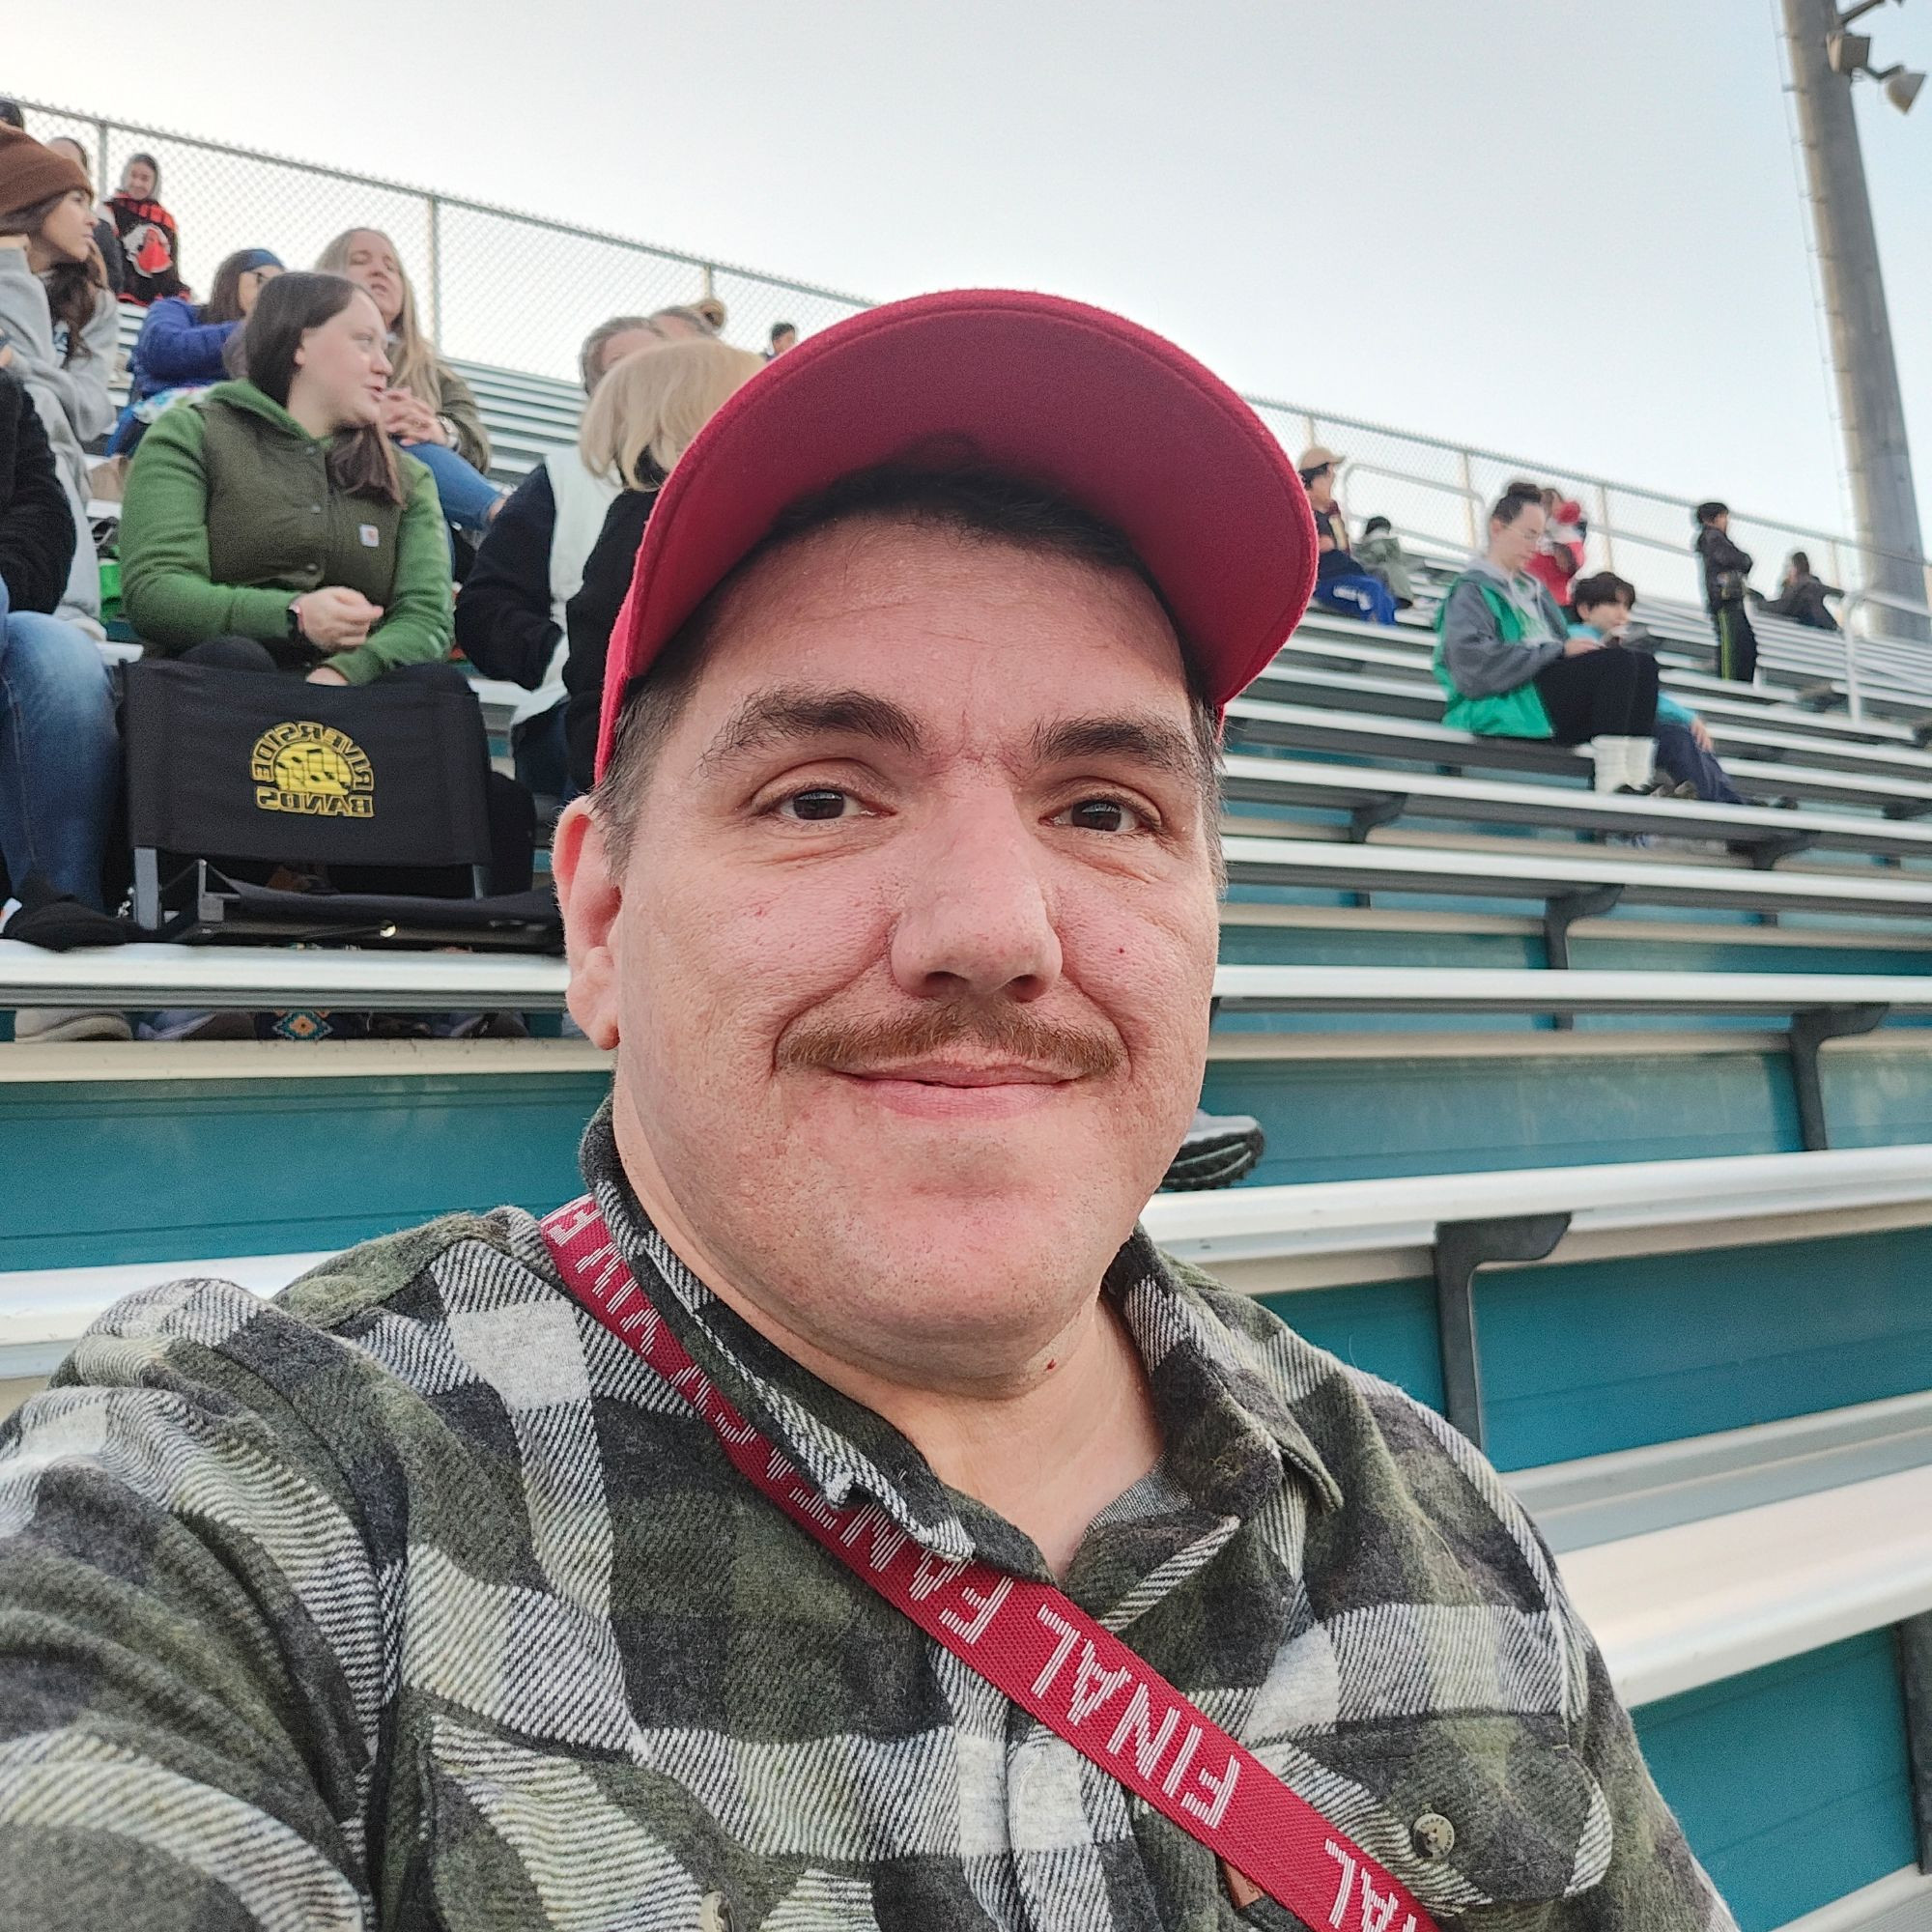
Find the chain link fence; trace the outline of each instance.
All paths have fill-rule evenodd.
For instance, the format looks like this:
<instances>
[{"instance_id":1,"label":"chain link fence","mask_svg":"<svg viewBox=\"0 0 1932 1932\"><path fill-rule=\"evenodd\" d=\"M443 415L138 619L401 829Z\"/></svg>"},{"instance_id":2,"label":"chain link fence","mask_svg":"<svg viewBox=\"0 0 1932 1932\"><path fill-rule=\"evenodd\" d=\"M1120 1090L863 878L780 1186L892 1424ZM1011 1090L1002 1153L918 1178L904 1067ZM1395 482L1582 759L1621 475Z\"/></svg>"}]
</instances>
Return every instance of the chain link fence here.
<instances>
[{"instance_id":1,"label":"chain link fence","mask_svg":"<svg viewBox=\"0 0 1932 1932\"><path fill-rule=\"evenodd\" d=\"M220 258L238 247L270 246L292 268L310 265L334 234L355 225L389 233L415 286L425 321L449 357L575 384L581 337L601 319L715 297L726 305L726 339L761 350L775 322L790 322L806 336L867 305L860 298L455 197L63 108L26 102L32 131L42 139L68 133L93 155L101 194L111 190L131 153L148 152L159 163L162 201L179 221L183 274L204 292ZM1319 442L1344 455L1343 497L1353 521L1380 513L1424 554L1463 555L1481 539L1488 505L1518 477L1551 486L1580 503L1591 526L1589 566L1618 569L1649 596L1702 601L1690 502L1527 459L1450 443L1293 405L1254 398L1256 408L1292 454ZM1872 629L1895 629L1875 587L1900 574L1846 537L1739 511L1732 533L1757 558L1759 585L1769 589L1791 550L1806 551L1814 570L1854 596ZM1923 559L1913 559L1908 582L1924 578ZM556 292L554 299L528 300L530 288Z\"/></svg>"},{"instance_id":2,"label":"chain link fence","mask_svg":"<svg viewBox=\"0 0 1932 1932\"><path fill-rule=\"evenodd\" d=\"M205 294L221 258L238 248L270 247L292 269L311 266L333 236L353 226L388 233L414 286L422 318L448 357L576 383L580 343L590 327L612 314L641 313L713 295L727 305L726 338L761 350L775 322L791 321L806 335L867 305L859 298L443 194L46 104L22 102L35 137L71 136L94 157L98 193L112 192L131 154L148 153L159 165L161 201L178 221L182 272L192 289ZM530 289L555 291L555 298L531 301Z\"/></svg>"}]
</instances>

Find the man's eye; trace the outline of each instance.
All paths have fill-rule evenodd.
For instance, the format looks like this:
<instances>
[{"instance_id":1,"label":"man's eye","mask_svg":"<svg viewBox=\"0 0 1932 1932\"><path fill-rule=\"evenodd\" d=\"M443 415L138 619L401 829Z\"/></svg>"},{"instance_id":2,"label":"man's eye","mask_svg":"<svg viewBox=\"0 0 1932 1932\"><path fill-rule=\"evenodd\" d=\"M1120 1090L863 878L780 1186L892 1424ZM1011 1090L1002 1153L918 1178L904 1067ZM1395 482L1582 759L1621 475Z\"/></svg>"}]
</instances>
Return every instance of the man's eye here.
<instances>
[{"instance_id":1,"label":"man's eye","mask_svg":"<svg viewBox=\"0 0 1932 1932\"><path fill-rule=\"evenodd\" d=\"M779 815L793 817L798 820L815 822L838 820L848 815L846 807L857 809L858 801L849 793L834 787L811 787L790 795L779 801L775 809Z\"/></svg>"},{"instance_id":2,"label":"man's eye","mask_svg":"<svg viewBox=\"0 0 1932 1932\"><path fill-rule=\"evenodd\" d=\"M1149 829L1146 815L1133 807L1116 798L1096 797L1080 801L1060 815L1058 820L1078 829L1110 834L1130 833Z\"/></svg>"}]
</instances>

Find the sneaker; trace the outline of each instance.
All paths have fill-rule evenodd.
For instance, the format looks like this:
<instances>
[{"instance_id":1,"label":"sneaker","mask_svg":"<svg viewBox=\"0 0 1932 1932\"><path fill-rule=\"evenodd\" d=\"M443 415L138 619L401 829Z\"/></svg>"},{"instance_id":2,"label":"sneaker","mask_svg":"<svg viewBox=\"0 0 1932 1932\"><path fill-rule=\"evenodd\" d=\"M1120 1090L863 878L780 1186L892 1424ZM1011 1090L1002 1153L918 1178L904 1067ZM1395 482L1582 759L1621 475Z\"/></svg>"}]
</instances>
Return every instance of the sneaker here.
<instances>
[{"instance_id":1,"label":"sneaker","mask_svg":"<svg viewBox=\"0 0 1932 1932\"><path fill-rule=\"evenodd\" d=\"M137 1037L143 1040L159 1041L207 1040L253 1040L256 1037L254 1018L250 1012L231 1010L161 1009L151 1014L138 1026Z\"/></svg>"},{"instance_id":2,"label":"sneaker","mask_svg":"<svg viewBox=\"0 0 1932 1932\"><path fill-rule=\"evenodd\" d=\"M1230 1186L1253 1171L1264 1152L1264 1136L1258 1120L1243 1116L1214 1116L1197 1108L1192 1123L1159 1186L1161 1191L1198 1191Z\"/></svg>"},{"instance_id":3,"label":"sneaker","mask_svg":"<svg viewBox=\"0 0 1932 1932\"><path fill-rule=\"evenodd\" d=\"M93 1040L130 1041L134 1035L125 1014L103 1010L54 1009L22 1009L14 1014L14 1037L16 1043L46 1043Z\"/></svg>"}]
</instances>

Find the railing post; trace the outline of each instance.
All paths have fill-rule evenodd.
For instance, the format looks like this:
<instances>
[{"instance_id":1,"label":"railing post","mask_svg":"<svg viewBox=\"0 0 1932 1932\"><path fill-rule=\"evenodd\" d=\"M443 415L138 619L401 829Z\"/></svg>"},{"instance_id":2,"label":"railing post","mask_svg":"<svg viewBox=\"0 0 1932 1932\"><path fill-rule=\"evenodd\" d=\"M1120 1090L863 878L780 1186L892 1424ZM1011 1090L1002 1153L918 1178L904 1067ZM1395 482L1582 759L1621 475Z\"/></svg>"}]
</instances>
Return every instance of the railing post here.
<instances>
[{"instance_id":1,"label":"railing post","mask_svg":"<svg viewBox=\"0 0 1932 1932\"><path fill-rule=\"evenodd\" d=\"M440 197L432 193L427 195L428 284L428 331L431 341L442 348L442 286L440 214Z\"/></svg>"},{"instance_id":2,"label":"railing post","mask_svg":"<svg viewBox=\"0 0 1932 1932\"><path fill-rule=\"evenodd\" d=\"M1465 528L1469 549L1473 552L1481 547L1477 512L1478 506L1470 452L1465 448L1458 451L1461 486L1463 499Z\"/></svg>"},{"instance_id":3,"label":"railing post","mask_svg":"<svg viewBox=\"0 0 1932 1932\"><path fill-rule=\"evenodd\" d=\"M101 120L95 123L97 137L97 162L96 185L98 200L104 202L115 186L108 178L108 123Z\"/></svg>"},{"instance_id":4,"label":"railing post","mask_svg":"<svg viewBox=\"0 0 1932 1932\"><path fill-rule=\"evenodd\" d=\"M1607 485L1600 483L1596 491L1598 518L1597 526L1603 543L1602 558L1604 569L1615 571L1614 546Z\"/></svg>"},{"instance_id":5,"label":"railing post","mask_svg":"<svg viewBox=\"0 0 1932 1932\"><path fill-rule=\"evenodd\" d=\"M702 298L708 299L715 296L714 272L713 264L706 262L702 264Z\"/></svg>"},{"instance_id":6,"label":"railing post","mask_svg":"<svg viewBox=\"0 0 1932 1932\"><path fill-rule=\"evenodd\" d=\"M1867 612L1870 608L1870 595L1862 580L1862 561L1861 557L1861 581L1857 588L1849 590L1839 612L1840 634L1844 657L1847 713L1854 723L1862 722L1862 695L1859 662L1859 645L1867 623Z\"/></svg>"}]
</instances>

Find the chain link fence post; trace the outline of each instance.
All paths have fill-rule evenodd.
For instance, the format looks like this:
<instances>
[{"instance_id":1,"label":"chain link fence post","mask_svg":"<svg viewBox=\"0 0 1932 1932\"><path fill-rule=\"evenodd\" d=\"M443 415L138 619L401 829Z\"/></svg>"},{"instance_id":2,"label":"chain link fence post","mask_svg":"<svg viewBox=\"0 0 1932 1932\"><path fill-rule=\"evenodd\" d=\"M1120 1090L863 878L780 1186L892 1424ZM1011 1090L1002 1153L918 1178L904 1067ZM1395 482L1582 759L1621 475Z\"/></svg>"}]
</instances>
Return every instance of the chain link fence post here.
<instances>
[{"instance_id":1,"label":"chain link fence post","mask_svg":"<svg viewBox=\"0 0 1932 1932\"><path fill-rule=\"evenodd\" d=\"M442 286L441 208L440 197L432 192L427 198L428 297L429 333L440 345L442 338Z\"/></svg>"}]
</instances>

